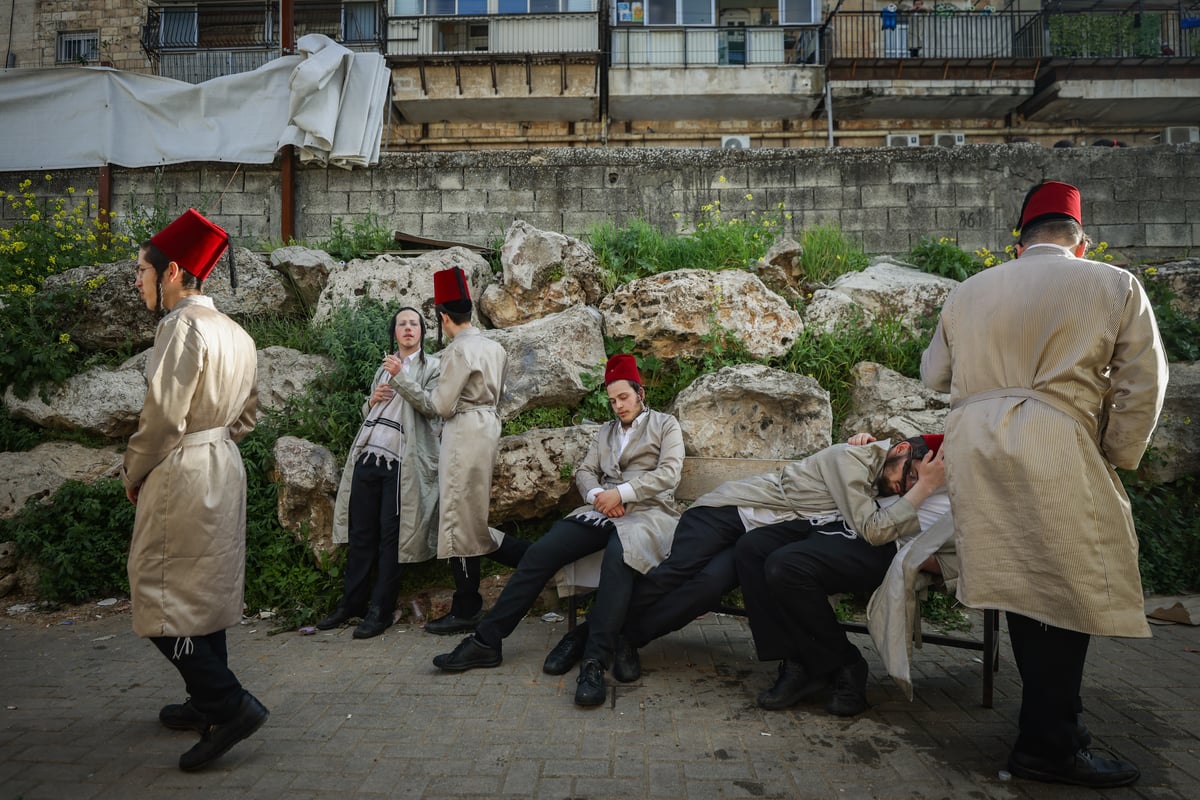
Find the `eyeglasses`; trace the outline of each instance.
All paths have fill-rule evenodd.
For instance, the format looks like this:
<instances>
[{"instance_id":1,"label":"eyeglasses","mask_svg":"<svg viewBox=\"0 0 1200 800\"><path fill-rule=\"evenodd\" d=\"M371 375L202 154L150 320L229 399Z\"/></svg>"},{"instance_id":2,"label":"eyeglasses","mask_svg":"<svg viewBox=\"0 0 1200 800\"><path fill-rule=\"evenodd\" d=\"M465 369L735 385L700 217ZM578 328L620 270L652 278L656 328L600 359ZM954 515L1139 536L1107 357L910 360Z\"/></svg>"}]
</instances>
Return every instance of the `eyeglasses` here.
<instances>
[{"instance_id":1,"label":"eyeglasses","mask_svg":"<svg viewBox=\"0 0 1200 800\"><path fill-rule=\"evenodd\" d=\"M914 455L911 451L904 464L901 487L902 489L902 494L907 493L915 484L919 478L919 474L913 465Z\"/></svg>"},{"instance_id":2,"label":"eyeglasses","mask_svg":"<svg viewBox=\"0 0 1200 800\"><path fill-rule=\"evenodd\" d=\"M139 278L147 271L154 271L154 267L150 266L145 267L137 267L137 274Z\"/></svg>"}]
</instances>

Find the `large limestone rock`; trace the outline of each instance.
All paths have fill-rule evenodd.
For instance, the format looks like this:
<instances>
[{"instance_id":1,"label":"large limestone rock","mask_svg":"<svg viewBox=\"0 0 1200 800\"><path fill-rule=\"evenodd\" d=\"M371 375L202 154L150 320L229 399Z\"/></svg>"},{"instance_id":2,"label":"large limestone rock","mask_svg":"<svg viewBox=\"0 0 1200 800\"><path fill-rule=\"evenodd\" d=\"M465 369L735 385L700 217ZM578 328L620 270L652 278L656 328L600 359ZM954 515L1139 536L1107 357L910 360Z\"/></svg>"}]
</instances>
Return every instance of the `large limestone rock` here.
<instances>
[{"instance_id":1,"label":"large limestone rock","mask_svg":"<svg viewBox=\"0 0 1200 800\"><path fill-rule=\"evenodd\" d=\"M314 553L320 555L330 553L334 548L332 537L333 508L339 483L340 466L329 451L325 448L294 436L282 436L277 440L273 451L275 462L272 479L279 483L277 511L280 524L300 541L305 542Z\"/></svg>"},{"instance_id":2,"label":"large limestone rock","mask_svg":"<svg viewBox=\"0 0 1200 800\"><path fill-rule=\"evenodd\" d=\"M799 458L828 446L831 441L832 413L828 393L812 378L755 364L740 364L701 376L677 396L671 410L682 426L686 453L691 456L778 459Z\"/></svg>"},{"instance_id":3,"label":"large limestone rock","mask_svg":"<svg viewBox=\"0 0 1200 800\"><path fill-rule=\"evenodd\" d=\"M0 452L0 518L8 518L19 512L30 497L44 498L52 496L68 479L91 483L105 477L117 477L122 464L122 454L114 447L95 449L71 442L51 442L39 445L32 450L24 452Z\"/></svg>"},{"instance_id":4,"label":"large limestone rock","mask_svg":"<svg viewBox=\"0 0 1200 800\"><path fill-rule=\"evenodd\" d=\"M147 309L134 285L136 278L136 260L132 258L108 264L76 267L47 277L41 291L54 292L73 287L87 293L87 302L84 313L76 314L62 326L83 351L93 351L122 348L128 344L134 349L142 349L152 344L157 323L160 317Z\"/></svg>"},{"instance_id":5,"label":"large limestone rock","mask_svg":"<svg viewBox=\"0 0 1200 800\"><path fill-rule=\"evenodd\" d=\"M916 331L924 324L932 324L950 292L958 285L957 281L888 262L883 259L875 259L871 266L860 272L850 272L838 277L830 288L851 298L873 318L893 318L901 320L907 328Z\"/></svg>"},{"instance_id":6,"label":"large limestone rock","mask_svg":"<svg viewBox=\"0 0 1200 800\"><path fill-rule=\"evenodd\" d=\"M893 370L872 362L861 362L854 367L854 386L851 393L851 407L843 426L841 440L857 432L868 432L880 439L902 439L926 433L942 433L949 408L949 395L933 391L918 380L908 378Z\"/></svg>"},{"instance_id":7,"label":"large limestone rock","mask_svg":"<svg viewBox=\"0 0 1200 800\"><path fill-rule=\"evenodd\" d=\"M151 346L160 315L147 310L134 283L136 279L136 259L129 259L109 264L77 267L47 278L41 291L56 291L70 286L86 291L88 301L84 312L74 316L66 327L72 338L85 352L129 346L136 350ZM236 291L230 288L227 262L224 256L203 285L203 293L212 298L216 309L235 317L280 315L293 310L293 302L278 275L269 268L261 256L245 248L236 247L234 256L240 285Z\"/></svg>"},{"instance_id":8,"label":"large limestone rock","mask_svg":"<svg viewBox=\"0 0 1200 800\"><path fill-rule=\"evenodd\" d=\"M600 304L608 336L632 336L640 351L664 358L700 355L712 349L712 337L721 336L741 344L755 358L763 360L784 355L804 328L801 318L782 298L767 289L756 276L741 270L711 271L696 268L664 273L633 281L610 294Z\"/></svg>"},{"instance_id":9,"label":"large limestone rock","mask_svg":"<svg viewBox=\"0 0 1200 800\"><path fill-rule=\"evenodd\" d=\"M596 423L571 427L551 429L534 429L522 434L502 438L493 476L489 521L496 523L505 521L534 519L582 505L574 483L574 471L583 461L599 427Z\"/></svg>"},{"instance_id":10,"label":"large limestone rock","mask_svg":"<svg viewBox=\"0 0 1200 800\"><path fill-rule=\"evenodd\" d=\"M297 299L310 316L317 303L319 297L326 285L330 274L338 268L338 262L326 252L301 246L287 246L273 251L269 258L270 266L284 277L286 283L290 284Z\"/></svg>"},{"instance_id":11,"label":"large limestone rock","mask_svg":"<svg viewBox=\"0 0 1200 800\"><path fill-rule=\"evenodd\" d=\"M203 284L203 293L212 298L216 309L235 318L277 316L294 312L299 307L293 295L284 284L282 276L272 269L266 257L244 247L234 247L234 256L238 285L236 290L231 288L227 256L223 256Z\"/></svg>"},{"instance_id":12,"label":"large limestone rock","mask_svg":"<svg viewBox=\"0 0 1200 800\"><path fill-rule=\"evenodd\" d=\"M506 419L530 407L575 406L601 379L606 358L600 316L595 309L580 305L563 312L508 329L486 331L484 335L502 344L508 355L505 388L500 405L500 415ZM585 376L593 376L589 382Z\"/></svg>"},{"instance_id":13,"label":"large limestone rock","mask_svg":"<svg viewBox=\"0 0 1200 800\"><path fill-rule=\"evenodd\" d=\"M853 326L868 324L874 318L871 314L848 296L840 292L826 289L819 289L814 292L804 311L804 320L806 328L818 330L825 333L845 332Z\"/></svg>"},{"instance_id":14,"label":"large limestone rock","mask_svg":"<svg viewBox=\"0 0 1200 800\"><path fill-rule=\"evenodd\" d=\"M1200 258L1191 258L1154 266L1154 274L1147 274L1148 269L1141 274L1148 280L1165 283L1177 297L1171 303L1180 313L1193 319L1200 319Z\"/></svg>"},{"instance_id":15,"label":"large limestone rock","mask_svg":"<svg viewBox=\"0 0 1200 800\"><path fill-rule=\"evenodd\" d=\"M558 233L539 230L519 219L510 226L500 253L503 275L502 283L489 285L480 299L481 309L496 328L505 328L565 310L576 305L595 305L601 297L602 285L598 261L591 247L577 239Z\"/></svg>"},{"instance_id":16,"label":"large limestone rock","mask_svg":"<svg viewBox=\"0 0 1200 800\"><path fill-rule=\"evenodd\" d=\"M313 319L314 324L329 318L335 308L341 305L353 305L365 297L384 302L395 302L421 309L431 326L431 333L437 333L433 312L433 274L437 271L457 266L465 272L470 295L476 299L482 296L486 287L495 281L490 266L482 256L466 248L455 247L414 257L385 254L369 260L354 259L333 271L319 297Z\"/></svg>"},{"instance_id":17,"label":"large limestone rock","mask_svg":"<svg viewBox=\"0 0 1200 800\"><path fill-rule=\"evenodd\" d=\"M801 264L803 249L800 243L790 238L782 238L773 243L766 254L754 266L754 271L767 288L783 297L794 305L803 303L811 291L806 285Z\"/></svg>"},{"instance_id":18,"label":"large limestone rock","mask_svg":"<svg viewBox=\"0 0 1200 800\"><path fill-rule=\"evenodd\" d=\"M333 362L325 356L302 353L293 349L279 346L272 346L257 352L257 380L259 411L260 415L267 410L282 410L293 396L304 393L320 375L327 373L334 367Z\"/></svg>"},{"instance_id":19,"label":"large limestone rock","mask_svg":"<svg viewBox=\"0 0 1200 800\"><path fill-rule=\"evenodd\" d=\"M110 438L124 438L135 431L146 393L147 383L142 370L136 368L112 370L96 367L68 379L63 385L48 390L48 401L43 401L37 389L26 399L18 398L10 386L5 390L4 401L12 414L42 427L65 429L80 429Z\"/></svg>"},{"instance_id":20,"label":"large limestone rock","mask_svg":"<svg viewBox=\"0 0 1200 800\"><path fill-rule=\"evenodd\" d=\"M1152 457L1144 459L1141 469L1144 476L1155 481L1171 481L1190 475L1200 475L1200 362L1172 362L1163 409L1158 426L1151 441Z\"/></svg>"}]
</instances>

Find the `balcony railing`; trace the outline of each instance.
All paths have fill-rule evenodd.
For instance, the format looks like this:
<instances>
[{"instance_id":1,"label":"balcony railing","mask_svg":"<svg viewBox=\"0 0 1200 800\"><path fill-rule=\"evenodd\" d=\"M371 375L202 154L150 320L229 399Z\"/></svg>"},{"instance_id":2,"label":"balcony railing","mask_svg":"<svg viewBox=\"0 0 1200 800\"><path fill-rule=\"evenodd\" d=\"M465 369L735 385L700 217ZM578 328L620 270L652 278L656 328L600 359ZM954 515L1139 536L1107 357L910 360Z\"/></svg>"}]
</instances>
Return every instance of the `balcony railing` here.
<instances>
[{"instance_id":1,"label":"balcony railing","mask_svg":"<svg viewBox=\"0 0 1200 800\"><path fill-rule=\"evenodd\" d=\"M149 7L142 33L142 47L157 65L159 75L196 83L225 75L253 70L281 54L279 11L277 3L246 3L228 2L185 7ZM294 30L296 39L310 33L323 34L354 51L381 52L385 27L382 3L340 2L301 0L294 5Z\"/></svg>"},{"instance_id":2,"label":"balcony railing","mask_svg":"<svg viewBox=\"0 0 1200 800\"><path fill-rule=\"evenodd\" d=\"M612 67L652 66L737 66L803 64L817 64L821 62L819 29L815 27L756 26L752 27L689 27L641 26L616 27L612 31Z\"/></svg>"},{"instance_id":3,"label":"balcony railing","mask_svg":"<svg viewBox=\"0 0 1200 800\"><path fill-rule=\"evenodd\" d=\"M1095 12L1077 13L1021 12L894 13L884 12L838 12L830 22L828 54L829 59L883 59L928 58L940 59L1113 58L1189 56L1200 54L1200 18L1193 21L1175 11L1136 14Z\"/></svg>"},{"instance_id":4,"label":"balcony railing","mask_svg":"<svg viewBox=\"0 0 1200 800\"><path fill-rule=\"evenodd\" d=\"M481 15L418 17L389 17L387 21L386 55L393 58L421 58L433 56L530 55L597 54L599 50L599 28L597 14L594 10L584 13Z\"/></svg>"}]
</instances>

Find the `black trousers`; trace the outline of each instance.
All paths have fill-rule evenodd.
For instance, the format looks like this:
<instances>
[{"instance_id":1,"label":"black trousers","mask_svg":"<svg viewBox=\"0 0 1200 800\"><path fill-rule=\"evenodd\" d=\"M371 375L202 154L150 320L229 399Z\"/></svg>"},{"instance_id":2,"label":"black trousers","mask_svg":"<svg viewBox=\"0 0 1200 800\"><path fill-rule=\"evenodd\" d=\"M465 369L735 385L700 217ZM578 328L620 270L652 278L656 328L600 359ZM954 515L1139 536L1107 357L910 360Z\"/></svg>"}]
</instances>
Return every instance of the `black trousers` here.
<instances>
[{"instance_id":1,"label":"black trousers","mask_svg":"<svg viewBox=\"0 0 1200 800\"><path fill-rule=\"evenodd\" d=\"M640 648L654 639L683 628L698 616L718 606L723 595L737 587L738 581L734 558L734 545L746 530L736 507L710 507L696 506L686 510L678 522L668 558L635 580L623 632L633 646Z\"/></svg>"},{"instance_id":2,"label":"black trousers","mask_svg":"<svg viewBox=\"0 0 1200 800\"><path fill-rule=\"evenodd\" d=\"M1082 707L1080 695L1083 671L1090 639L1088 634L1047 625L1013 612L1005 612L1015 662L1022 680L1022 700L1019 718L1019 732L1014 751L1050 759L1065 759L1086 746L1090 738L1078 723Z\"/></svg>"},{"instance_id":3,"label":"black trousers","mask_svg":"<svg viewBox=\"0 0 1200 800\"><path fill-rule=\"evenodd\" d=\"M400 587L401 567L398 562L399 502L398 492L400 472L399 463L388 464L370 455L364 455L354 466L349 506L348 549L343 595L340 605L356 615L364 615L369 605L377 606L389 615L395 609ZM372 570L377 573L373 590L370 583Z\"/></svg>"},{"instance_id":4,"label":"black trousers","mask_svg":"<svg viewBox=\"0 0 1200 800\"><path fill-rule=\"evenodd\" d=\"M611 667L616 637L624 621L636 571L624 564L623 551L616 528L610 523L599 526L569 518L554 523L550 530L530 546L493 607L477 627L476 636L486 645L495 646L515 629L554 574L565 565L592 553L604 551L600 582L592 612L589 616L589 636L583 658L596 658L607 669Z\"/></svg>"},{"instance_id":5,"label":"black trousers","mask_svg":"<svg viewBox=\"0 0 1200 800\"><path fill-rule=\"evenodd\" d=\"M881 583L896 550L895 543L874 547L861 538L816 532L810 523L800 520L756 529L742 537L736 544L736 565L752 633L760 660L792 659L803 663L810 675L826 675L857 660L862 655L849 640L828 600L828 595L847 592L871 592Z\"/></svg>"},{"instance_id":6,"label":"black trousers","mask_svg":"<svg viewBox=\"0 0 1200 800\"><path fill-rule=\"evenodd\" d=\"M150 637L151 641L178 671L184 680L186 691L194 708L217 724L226 722L235 715L246 692L228 665L228 656L225 631L221 630L204 636L180 637Z\"/></svg>"},{"instance_id":7,"label":"black trousers","mask_svg":"<svg viewBox=\"0 0 1200 800\"><path fill-rule=\"evenodd\" d=\"M461 618L471 617L481 612L483 600L479 590L481 574L480 569L480 556L450 558L450 565L455 587L450 613ZM491 559L509 567L516 568L532 543L513 536L506 535L498 549L486 556Z\"/></svg>"}]
</instances>

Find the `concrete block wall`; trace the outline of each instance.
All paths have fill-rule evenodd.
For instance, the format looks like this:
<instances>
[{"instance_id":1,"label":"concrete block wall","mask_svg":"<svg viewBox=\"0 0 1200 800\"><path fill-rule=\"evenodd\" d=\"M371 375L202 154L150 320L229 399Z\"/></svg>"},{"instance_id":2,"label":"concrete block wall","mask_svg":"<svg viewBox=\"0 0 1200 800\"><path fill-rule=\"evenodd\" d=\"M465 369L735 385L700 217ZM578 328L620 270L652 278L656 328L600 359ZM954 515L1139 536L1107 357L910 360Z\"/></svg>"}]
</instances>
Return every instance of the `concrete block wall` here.
<instances>
[{"instance_id":1,"label":"concrete block wall","mask_svg":"<svg viewBox=\"0 0 1200 800\"><path fill-rule=\"evenodd\" d=\"M349 223L373 213L389 228L423 236L484 244L494 242L515 218L542 228L580 236L598 222L644 219L664 230L689 231L716 208L724 219L778 216L788 234L817 225L837 225L872 253L905 253L924 236L950 236L968 251L985 246L997 252L1012 242L1011 231L1027 188L1043 179L1066 180L1082 188L1086 229L1094 240L1149 256L1173 256L1200 247L1200 145L1112 148L1047 149L1032 143L935 148L728 151L717 149L567 149L385 154L381 164L365 171L300 167L297 177L297 237L311 242L327 236L337 217ZM279 242L279 164L242 166L208 163L169 166L156 170L113 168L114 206L119 215L135 205L152 206L156 188L170 209L204 209L240 242L252 247ZM53 186L95 187L95 171L81 170L56 175ZM23 174L0 175L0 190L13 191ZM0 225L13 216L7 207L0 208Z\"/></svg>"}]
</instances>

